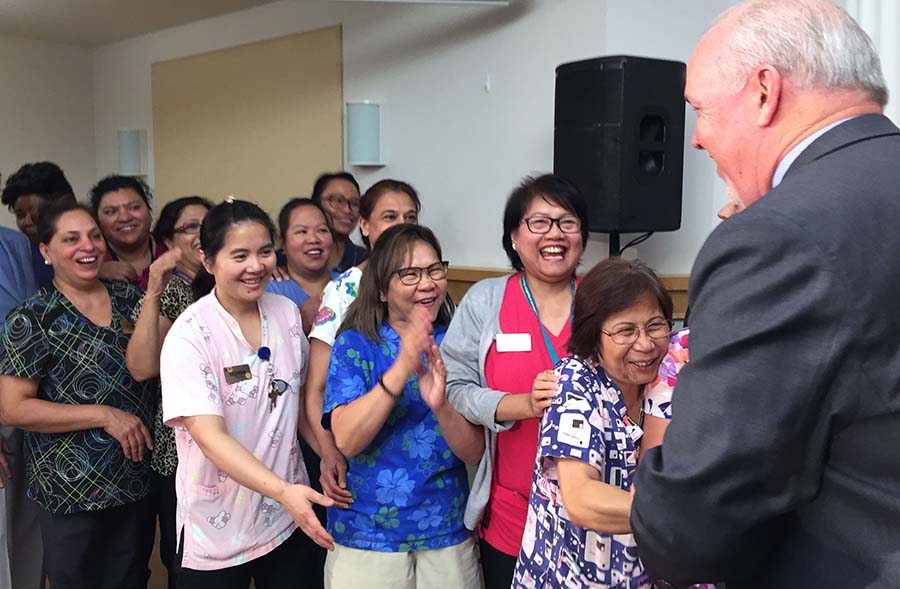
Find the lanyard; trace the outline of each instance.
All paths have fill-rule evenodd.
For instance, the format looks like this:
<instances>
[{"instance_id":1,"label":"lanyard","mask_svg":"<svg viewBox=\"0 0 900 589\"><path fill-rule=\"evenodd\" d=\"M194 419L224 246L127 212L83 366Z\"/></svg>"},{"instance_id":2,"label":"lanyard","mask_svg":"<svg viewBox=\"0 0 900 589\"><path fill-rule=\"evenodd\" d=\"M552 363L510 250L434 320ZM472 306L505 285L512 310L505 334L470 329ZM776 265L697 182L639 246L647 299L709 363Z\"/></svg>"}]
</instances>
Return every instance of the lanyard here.
<instances>
[{"instance_id":1,"label":"lanyard","mask_svg":"<svg viewBox=\"0 0 900 589\"><path fill-rule=\"evenodd\" d=\"M176 268L172 270L172 275L180 279L189 286L191 286L193 281L192 277L186 273L181 271Z\"/></svg>"},{"instance_id":2,"label":"lanyard","mask_svg":"<svg viewBox=\"0 0 900 589\"><path fill-rule=\"evenodd\" d=\"M539 312L532 293L529 287L524 272L520 278L520 284L526 299L534 314L539 324L548 353L554 366L559 362L559 358L550 340L550 338L540 318ZM572 278L570 284L572 296L572 303L570 309L569 322L571 327L574 304L574 299L576 287L574 278Z\"/></svg>"}]
</instances>

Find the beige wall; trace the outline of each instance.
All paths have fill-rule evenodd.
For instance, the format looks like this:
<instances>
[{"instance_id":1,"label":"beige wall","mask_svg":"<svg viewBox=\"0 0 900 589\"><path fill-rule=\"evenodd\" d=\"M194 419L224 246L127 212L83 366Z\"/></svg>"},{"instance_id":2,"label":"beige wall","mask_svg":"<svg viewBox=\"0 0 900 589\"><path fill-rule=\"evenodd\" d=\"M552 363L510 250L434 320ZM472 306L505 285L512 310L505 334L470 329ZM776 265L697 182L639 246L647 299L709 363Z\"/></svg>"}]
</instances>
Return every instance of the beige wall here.
<instances>
[{"instance_id":1,"label":"beige wall","mask_svg":"<svg viewBox=\"0 0 900 589\"><path fill-rule=\"evenodd\" d=\"M228 194L258 202L274 216L290 196L305 196L320 172L342 168L342 84L340 27L332 27L154 64L151 68L156 196L159 205L186 194L201 194L217 200Z\"/></svg>"},{"instance_id":2,"label":"beige wall","mask_svg":"<svg viewBox=\"0 0 900 589\"><path fill-rule=\"evenodd\" d=\"M383 103L385 168L351 168L364 188L385 176L409 180L420 192L423 204L420 220L434 229L453 265L492 268L509 267L499 242L503 202L524 174L549 170L552 166L554 87L554 68L564 62L603 55L626 54L686 60L707 25L735 0L610 2L595 0L517 0L506 6L279 0L259 7L182 26L97 48L94 55L95 113L98 174L115 165L115 131L118 126L150 129L149 142L154 145L149 64L324 27L342 25L344 97L346 101L367 99ZM687 274L703 240L716 223L715 212L727 197L710 158L687 147L685 154L684 217L681 231L657 234L633 251L663 274ZM582 269L607 256L606 238L591 236ZM695 116L687 114L686 134L693 132Z\"/></svg>"},{"instance_id":3,"label":"beige wall","mask_svg":"<svg viewBox=\"0 0 900 589\"><path fill-rule=\"evenodd\" d=\"M80 47L0 36L0 128L2 135L0 142L0 172L4 181L24 163L43 160L55 161L63 168L78 197L83 198L95 179L92 59L92 51ZM0 208L0 224L15 228L14 216L4 206Z\"/></svg>"}]
</instances>

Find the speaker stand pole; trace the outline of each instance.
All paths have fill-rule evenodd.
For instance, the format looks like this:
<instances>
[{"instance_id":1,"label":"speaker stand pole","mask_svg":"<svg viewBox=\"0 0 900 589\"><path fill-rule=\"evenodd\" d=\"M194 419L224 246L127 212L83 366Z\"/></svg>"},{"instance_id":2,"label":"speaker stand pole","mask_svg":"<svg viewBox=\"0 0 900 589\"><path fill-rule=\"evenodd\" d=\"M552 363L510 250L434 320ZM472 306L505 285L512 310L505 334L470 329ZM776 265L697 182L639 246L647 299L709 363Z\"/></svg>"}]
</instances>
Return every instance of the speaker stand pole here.
<instances>
[{"instance_id":1,"label":"speaker stand pole","mask_svg":"<svg viewBox=\"0 0 900 589\"><path fill-rule=\"evenodd\" d=\"M609 257L615 257L620 255L620 233L610 233L608 242L609 246Z\"/></svg>"}]
</instances>

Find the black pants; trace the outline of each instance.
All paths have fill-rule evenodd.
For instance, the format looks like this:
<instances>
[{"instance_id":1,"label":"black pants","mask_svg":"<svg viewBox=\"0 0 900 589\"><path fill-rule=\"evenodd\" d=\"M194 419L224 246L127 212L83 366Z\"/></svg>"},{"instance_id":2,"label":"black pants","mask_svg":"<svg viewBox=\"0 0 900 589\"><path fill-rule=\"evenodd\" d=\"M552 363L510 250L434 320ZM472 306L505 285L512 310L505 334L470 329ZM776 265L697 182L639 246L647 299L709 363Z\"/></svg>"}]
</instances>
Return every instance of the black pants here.
<instances>
[{"instance_id":1,"label":"black pants","mask_svg":"<svg viewBox=\"0 0 900 589\"><path fill-rule=\"evenodd\" d=\"M160 535L159 548L160 559L167 571L168 589L176 589L178 563L175 559L177 548L176 520L177 500L175 486L175 476L164 476L154 471L152 493L155 511L158 521Z\"/></svg>"},{"instance_id":2,"label":"black pants","mask_svg":"<svg viewBox=\"0 0 900 589\"><path fill-rule=\"evenodd\" d=\"M309 561L303 563L305 572L304 576L308 582L307 586L311 589L324 589L324 570L327 551L304 535L308 546ZM323 490L320 481L320 458L304 440L300 438L300 447L310 480L310 487L322 494ZM313 509L322 526L326 526L327 512L325 507L314 504Z\"/></svg>"},{"instance_id":3,"label":"black pants","mask_svg":"<svg viewBox=\"0 0 900 589\"><path fill-rule=\"evenodd\" d=\"M53 589L146 589L149 576L148 562L153 548L154 530L154 515L152 501L149 497L135 503L96 511L70 514L53 514L41 509L39 518L44 549L44 562L50 585Z\"/></svg>"},{"instance_id":4,"label":"black pants","mask_svg":"<svg viewBox=\"0 0 900 589\"><path fill-rule=\"evenodd\" d=\"M489 544L483 539L479 539L481 565L483 573L485 589L507 589L511 586L516 566L517 558L506 554L498 550Z\"/></svg>"},{"instance_id":5,"label":"black pants","mask_svg":"<svg viewBox=\"0 0 900 589\"><path fill-rule=\"evenodd\" d=\"M313 587L308 578L308 570L303 568L303 563L308 562L309 554L308 539L302 531L297 529L287 540L274 550L265 555L244 564L217 570L198 570L181 568L178 577L178 589L248 589L252 579L256 589L268 589L309 588Z\"/></svg>"}]
</instances>

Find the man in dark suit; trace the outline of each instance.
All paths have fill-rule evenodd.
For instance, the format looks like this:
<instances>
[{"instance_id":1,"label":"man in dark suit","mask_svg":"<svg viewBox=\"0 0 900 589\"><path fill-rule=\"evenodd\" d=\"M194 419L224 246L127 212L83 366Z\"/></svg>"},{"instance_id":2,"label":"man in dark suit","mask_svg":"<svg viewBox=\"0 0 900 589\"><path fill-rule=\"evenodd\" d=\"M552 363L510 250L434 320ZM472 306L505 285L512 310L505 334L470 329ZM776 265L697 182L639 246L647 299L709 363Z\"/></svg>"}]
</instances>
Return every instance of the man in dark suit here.
<instances>
[{"instance_id":1,"label":"man in dark suit","mask_svg":"<svg viewBox=\"0 0 900 589\"><path fill-rule=\"evenodd\" d=\"M651 572L674 583L725 581L729 589L828 588L900 588L900 311L900 130L881 114L888 95L872 43L847 13L824 0L764 0L738 5L718 19L701 40L687 67L686 99L698 111L693 147L706 150L747 209L722 223L703 246L690 277L691 361L681 373L673 396L673 418L662 447L649 451L638 469L631 520L643 562Z\"/></svg>"}]
</instances>

